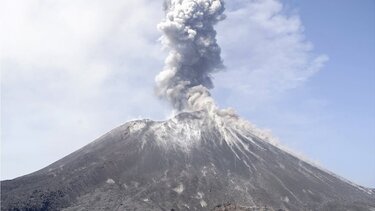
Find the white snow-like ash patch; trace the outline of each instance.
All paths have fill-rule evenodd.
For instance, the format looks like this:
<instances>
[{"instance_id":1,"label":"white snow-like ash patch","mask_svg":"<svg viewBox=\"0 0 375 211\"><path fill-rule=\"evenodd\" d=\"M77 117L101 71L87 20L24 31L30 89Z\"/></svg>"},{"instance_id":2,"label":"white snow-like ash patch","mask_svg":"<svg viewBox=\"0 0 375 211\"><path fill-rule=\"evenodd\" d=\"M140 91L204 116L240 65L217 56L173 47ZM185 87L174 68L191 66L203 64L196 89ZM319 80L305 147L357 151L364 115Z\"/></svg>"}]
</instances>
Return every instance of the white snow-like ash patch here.
<instances>
[{"instance_id":1,"label":"white snow-like ash patch","mask_svg":"<svg viewBox=\"0 0 375 211\"><path fill-rule=\"evenodd\" d=\"M205 178L207 174L207 166L204 166L201 171L202 174Z\"/></svg>"},{"instance_id":2,"label":"white snow-like ash patch","mask_svg":"<svg viewBox=\"0 0 375 211\"><path fill-rule=\"evenodd\" d=\"M130 133L133 133L138 131L142 129L146 126L146 123L142 121L136 121L134 122L133 122L131 126L129 128Z\"/></svg>"},{"instance_id":3,"label":"white snow-like ash patch","mask_svg":"<svg viewBox=\"0 0 375 211\"><path fill-rule=\"evenodd\" d=\"M107 179L106 183L109 184L115 184L115 181L113 179L109 178L110 179Z\"/></svg>"},{"instance_id":4,"label":"white snow-like ash patch","mask_svg":"<svg viewBox=\"0 0 375 211\"><path fill-rule=\"evenodd\" d=\"M151 130L154 131L155 138L158 144L163 146L168 149L179 148L186 152L190 151L191 147L197 143L201 141L201 127L198 123L200 121L187 123L188 122L176 122L171 120L164 123L151 126Z\"/></svg>"},{"instance_id":5,"label":"white snow-like ash patch","mask_svg":"<svg viewBox=\"0 0 375 211\"><path fill-rule=\"evenodd\" d=\"M207 203L203 200L202 201L201 199L200 204L202 207L207 207Z\"/></svg>"},{"instance_id":6,"label":"white snow-like ash patch","mask_svg":"<svg viewBox=\"0 0 375 211\"><path fill-rule=\"evenodd\" d=\"M184 191L184 187L183 184L180 183L178 186L173 189L176 193L180 194Z\"/></svg>"},{"instance_id":7,"label":"white snow-like ash patch","mask_svg":"<svg viewBox=\"0 0 375 211\"><path fill-rule=\"evenodd\" d=\"M353 183L351 183L352 185L353 186L362 191L370 195L374 194L373 193L370 189L367 189L361 186L357 185Z\"/></svg>"},{"instance_id":8,"label":"white snow-like ash patch","mask_svg":"<svg viewBox=\"0 0 375 211\"><path fill-rule=\"evenodd\" d=\"M307 189L308 190L304 189L302 190L304 194L305 192L305 194L308 193L314 195L314 194L311 190Z\"/></svg>"},{"instance_id":9,"label":"white snow-like ash patch","mask_svg":"<svg viewBox=\"0 0 375 211\"><path fill-rule=\"evenodd\" d=\"M216 169L216 168L215 164L211 163L210 163L211 165L211 169L210 169L215 176L217 173L215 169Z\"/></svg>"},{"instance_id":10,"label":"white snow-like ash patch","mask_svg":"<svg viewBox=\"0 0 375 211\"><path fill-rule=\"evenodd\" d=\"M204 195L205 194L201 192L197 192L197 194L196 198L198 199L202 199Z\"/></svg>"},{"instance_id":11,"label":"white snow-like ash patch","mask_svg":"<svg viewBox=\"0 0 375 211\"><path fill-rule=\"evenodd\" d=\"M232 119L232 118L225 116L221 116L214 113L200 113L195 113L193 118L186 118L178 115L168 120L168 121L156 124L150 126L150 130L153 134L157 143L167 149L181 149L186 152L188 152L193 148L200 144L202 140L202 134L206 134L209 130L213 130L211 134L215 134L207 139L220 140L218 144L222 144L223 141L228 144L237 156L237 152L234 148L238 149L243 153L247 151L251 152L248 143L243 142L245 140L249 141L262 150L265 150L253 140L254 136L262 138L266 137L266 135L261 136L259 130L258 133L254 133L255 127L249 123L241 119L237 118ZM269 136L267 140L271 139Z\"/></svg>"},{"instance_id":12,"label":"white snow-like ash patch","mask_svg":"<svg viewBox=\"0 0 375 211\"><path fill-rule=\"evenodd\" d=\"M289 202L289 198L286 196L282 199L283 201L288 203Z\"/></svg>"}]
</instances>

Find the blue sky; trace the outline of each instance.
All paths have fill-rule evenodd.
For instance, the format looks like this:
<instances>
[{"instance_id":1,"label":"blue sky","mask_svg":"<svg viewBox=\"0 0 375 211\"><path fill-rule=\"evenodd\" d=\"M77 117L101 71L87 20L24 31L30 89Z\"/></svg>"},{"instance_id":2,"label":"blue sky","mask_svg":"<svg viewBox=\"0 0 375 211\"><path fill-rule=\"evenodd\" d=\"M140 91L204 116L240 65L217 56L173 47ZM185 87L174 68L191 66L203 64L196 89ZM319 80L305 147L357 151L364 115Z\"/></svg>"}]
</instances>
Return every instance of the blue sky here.
<instances>
[{"instance_id":1,"label":"blue sky","mask_svg":"<svg viewBox=\"0 0 375 211\"><path fill-rule=\"evenodd\" d=\"M359 184L375 187L375 59L375 1L370 1L299 1L284 1L284 12L289 15L298 14L303 26L303 33L306 39L314 45L313 54L323 53L330 58L319 71L310 77L301 85L277 94L269 99L253 106L251 102L247 103L233 103L236 99L221 104L226 106L243 104L241 106L235 107L241 114L262 128L269 128L275 136L279 138L282 143L323 167L332 171ZM238 100L247 101L239 95ZM214 92L220 98L220 93Z\"/></svg>"},{"instance_id":2,"label":"blue sky","mask_svg":"<svg viewBox=\"0 0 375 211\"><path fill-rule=\"evenodd\" d=\"M329 60L318 74L314 75L305 85L288 93L286 97L271 106L277 107L278 111L270 116L265 121L263 114L268 112L260 112L253 118L264 126L272 128L273 132L279 136L286 145L303 152L308 157L319 162L325 167L360 184L375 187L375 59L375 2L370 0L360 1L347 1L291 1L287 3L297 9L305 28L305 36L314 44L316 52L323 52L329 56ZM290 122L285 125L280 125L281 120L275 124L275 114L281 119L289 113L308 119L304 124Z\"/></svg>"},{"instance_id":3,"label":"blue sky","mask_svg":"<svg viewBox=\"0 0 375 211\"><path fill-rule=\"evenodd\" d=\"M0 11L1 29L7 32L0 35L1 47L1 122L1 179L8 179L35 171L83 146L116 126L135 118L165 119L169 117L171 109L153 95L154 77L162 68L165 55L158 40L161 34L157 31L156 26L163 16L161 9L162 1L137 0L119 1L82 0L68 1L11 0L3 2ZM227 69L215 75L213 95L221 107L233 107L242 116L262 128L268 128L282 143L303 156L336 173L361 185L375 187L375 84L375 16L375 3L371 0L322 1L292 0L279 1L275 0L227 1L227 19L217 26L219 42Z\"/></svg>"},{"instance_id":4,"label":"blue sky","mask_svg":"<svg viewBox=\"0 0 375 211\"><path fill-rule=\"evenodd\" d=\"M375 2L370 0L358 1L319 1L312 4L307 1L292 1L299 10L301 17L306 29L304 34L316 45L316 50L328 54L330 58L323 71L312 78L308 85L309 89L308 94L327 101L326 106L321 109L320 115L329 118L325 121L317 123L316 128L321 128L316 138L321 140L322 146L329 145L322 149L314 144L312 139L310 147L304 147L299 144L310 155L318 159L328 168L361 184L375 187L375 63Z\"/></svg>"}]
</instances>

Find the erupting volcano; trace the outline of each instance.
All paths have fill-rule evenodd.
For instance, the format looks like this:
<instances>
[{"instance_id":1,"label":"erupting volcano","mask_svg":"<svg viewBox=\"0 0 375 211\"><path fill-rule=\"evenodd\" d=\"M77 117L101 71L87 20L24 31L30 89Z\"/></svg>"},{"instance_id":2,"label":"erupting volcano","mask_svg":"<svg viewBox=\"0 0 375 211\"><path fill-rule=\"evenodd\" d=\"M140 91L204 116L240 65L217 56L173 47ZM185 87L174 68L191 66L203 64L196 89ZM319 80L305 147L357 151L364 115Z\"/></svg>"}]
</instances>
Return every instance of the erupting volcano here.
<instances>
[{"instance_id":1,"label":"erupting volcano","mask_svg":"<svg viewBox=\"0 0 375 211\"><path fill-rule=\"evenodd\" d=\"M375 191L359 186L321 169L292 155L276 145L270 137L239 116L232 109L221 109L217 107L209 91L213 86L211 74L224 68L216 38L214 25L225 18L224 11L224 4L222 0L167 0L164 5L166 17L157 27L164 33L161 39L165 48L169 50L164 69L156 78L156 93L160 98L169 101L177 115L165 121L139 120L129 122L109 132L92 143L37 172L1 183L1 210L8 210L247 210L375 210Z\"/></svg>"}]
</instances>

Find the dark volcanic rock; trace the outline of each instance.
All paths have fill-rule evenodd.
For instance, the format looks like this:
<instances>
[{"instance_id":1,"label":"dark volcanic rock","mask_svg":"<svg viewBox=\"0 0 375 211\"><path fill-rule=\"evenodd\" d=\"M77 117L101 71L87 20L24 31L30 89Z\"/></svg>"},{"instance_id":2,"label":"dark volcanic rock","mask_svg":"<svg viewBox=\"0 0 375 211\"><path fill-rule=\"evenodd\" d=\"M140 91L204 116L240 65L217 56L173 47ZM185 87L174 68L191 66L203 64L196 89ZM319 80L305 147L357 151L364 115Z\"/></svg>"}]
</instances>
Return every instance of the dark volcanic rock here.
<instances>
[{"instance_id":1,"label":"dark volcanic rock","mask_svg":"<svg viewBox=\"0 0 375 211\"><path fill-rule=\"evenodd\" d=\"M113 130L90 144L45 168L34 173L1 183L1 210L152 210L306 210L375 210L375 195L373 191L350 183L297 158L259 137L252 127L242 120L234 117L221 117L200 112L183 113L165 122L142 120L130 122Z\"/></svg>"}]
</instances>

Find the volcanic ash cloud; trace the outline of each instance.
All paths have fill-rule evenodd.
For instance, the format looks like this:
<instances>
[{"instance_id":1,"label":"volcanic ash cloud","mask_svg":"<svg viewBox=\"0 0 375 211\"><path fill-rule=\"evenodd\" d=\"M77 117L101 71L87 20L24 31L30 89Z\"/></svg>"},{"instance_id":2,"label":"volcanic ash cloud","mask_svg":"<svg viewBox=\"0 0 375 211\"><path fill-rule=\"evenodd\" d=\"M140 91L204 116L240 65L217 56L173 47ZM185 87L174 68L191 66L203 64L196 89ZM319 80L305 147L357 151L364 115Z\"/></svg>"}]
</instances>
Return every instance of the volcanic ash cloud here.
<instances>
[{"instance_id":1,"label":"volcanic ash cloud","mask_svg":"<svg viewBox=\"0 0 375 211\"><path fill-rule=\"evenodd\" d=\"M165 48L169 50L165 63L164 69L156 76L156 92L158 96L169 101L175 110L182 111L212 110L216 108L213 100L209 93L209 89L213 88L211 74L224 68L220 54L221 50L217 43L214 25L225 18L223 14L224 10L224 4L222 0L167 0L164 5L166 15L165 19L157 27L164 33L161 39Z\"/></svg>"}]
</instances>

